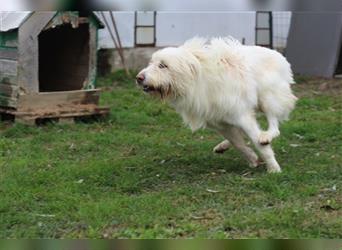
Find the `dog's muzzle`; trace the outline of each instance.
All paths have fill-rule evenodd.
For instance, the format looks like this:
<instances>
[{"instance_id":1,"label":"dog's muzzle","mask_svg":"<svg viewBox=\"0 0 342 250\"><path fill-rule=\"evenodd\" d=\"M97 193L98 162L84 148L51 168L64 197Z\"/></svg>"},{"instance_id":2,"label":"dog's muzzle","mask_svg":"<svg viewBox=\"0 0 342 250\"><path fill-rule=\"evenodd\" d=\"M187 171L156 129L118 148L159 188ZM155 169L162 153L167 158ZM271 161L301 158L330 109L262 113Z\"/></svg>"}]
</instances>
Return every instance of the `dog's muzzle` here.
<instances>
[{"instance_id":1,"label":"dog's muzzle","mask_svg":"<svg viewBox=\"0 0 342 250\"><path fill-rule=\"evenodd\" d=\"M136 81L138 85L143 85L143 84L145 80L145 75L143 74L138 74L136 77Z\"/></svg>"},{"instance_id":2,"label":"dog's muzzle","mask_svg":"<svg viewBox=\"0 0 342 250\"><path fill-rule=\"evenodd\" d=\"M142 86L143 91L146 92L150 92L158 90L154 87L147 84L146 83L146 79L145 75L141 73L136 76L136 81L139 86Z\"/></svg>"},{"instance_id":3,"label":"dog's muzzle","mask_svg":"<svg viewBox=\"0 0 342 250\"><path fill-rule=\"evenodd\" d=\"M143 91L146 92L156 91L156 90L153 86L143 85Z\"/></svg>"}]
</instances>

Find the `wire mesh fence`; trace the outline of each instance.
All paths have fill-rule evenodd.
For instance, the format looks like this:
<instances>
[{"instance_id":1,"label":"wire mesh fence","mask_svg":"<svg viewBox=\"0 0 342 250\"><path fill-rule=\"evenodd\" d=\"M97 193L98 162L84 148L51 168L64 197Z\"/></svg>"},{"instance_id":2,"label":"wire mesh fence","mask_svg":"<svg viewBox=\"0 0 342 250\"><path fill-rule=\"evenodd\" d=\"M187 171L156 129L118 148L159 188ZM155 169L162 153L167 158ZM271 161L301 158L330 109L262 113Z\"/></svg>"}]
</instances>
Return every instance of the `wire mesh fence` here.
<instances>
[{"instance_id":1,"label":"wire mesh fence","mask_svg":"<svg viewBox=\"0 0 342 250\"><path fill-rule=\"evenodd\" d=\"M285 51L286 47L287 39L289 31L291 20L291 12L287 11L281 11L279 12L273 12L273 45L274 49L275 49L283 53Z\"/></svg>"}]
</instances>

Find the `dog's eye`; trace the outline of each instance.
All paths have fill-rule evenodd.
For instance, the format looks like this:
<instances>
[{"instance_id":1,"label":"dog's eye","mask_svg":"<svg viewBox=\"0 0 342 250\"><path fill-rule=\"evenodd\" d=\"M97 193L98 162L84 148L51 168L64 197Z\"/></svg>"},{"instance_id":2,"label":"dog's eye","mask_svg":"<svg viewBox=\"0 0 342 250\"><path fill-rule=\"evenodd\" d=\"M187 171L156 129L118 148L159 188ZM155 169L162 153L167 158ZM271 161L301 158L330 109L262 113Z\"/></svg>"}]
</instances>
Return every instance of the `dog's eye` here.
<instances>
[{"instance_id":1,"label":"dog's eye","mask_svg":"<svg viewBox=\"0 0 342 250\"><path fill-rule=\"evenodd\" d=\"M163 63L160 63L158 67L162 69L164 68L168 68L166 67L168 66Z\"/></svg>"}]
</instances>

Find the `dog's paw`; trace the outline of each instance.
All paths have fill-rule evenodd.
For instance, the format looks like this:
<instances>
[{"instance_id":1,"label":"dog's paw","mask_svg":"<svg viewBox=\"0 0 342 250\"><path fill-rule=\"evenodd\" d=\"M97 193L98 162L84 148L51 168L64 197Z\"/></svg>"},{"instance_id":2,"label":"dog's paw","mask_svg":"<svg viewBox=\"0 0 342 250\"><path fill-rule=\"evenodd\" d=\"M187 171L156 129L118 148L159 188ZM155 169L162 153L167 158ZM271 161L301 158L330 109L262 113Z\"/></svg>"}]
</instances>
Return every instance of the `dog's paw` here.
<instances>
[{"instance_id":1,"label":"dog's paw","mask_svg":"<svg viewBox=\"0 0 342 250\"><path fill-rule=\"evenodd\" d=\"M264 145L266 145L270 144L273 138L272 135L271 135L267 132L263 131L263 133L262 131L259 137L259 141L258 139L259 144Z\"/></svg>"},{"instance_id":2,"label":"dog's paw","mask_svg":"<svg viewBox=\"0 0 342 250\"><path fill-rule=\"evenodd\" d=\"M213 148L213 152L216 153L221 154L225 152L230 146L230 142L228 140L224 140Z\"/></svg>"},{"instance_id":3,"label":"dog's paw","mask_svg":"<svg viewBox=\"0 0 342 250\"><path fill-rule=\"evenodd\" d=\"M280 167L279 166L277 167L271 167L273 168L268 167L267 170L268 173L281 173L282 172Z\"/></svg>"},{"instance_id":4,"label":"dog's paw","mask_svg":"<svg viewBox=\"0 0 342 250\"><path fill-rule=\"evenodd\" d=\"M257 158L256 160L250 161L249 162L249 167L252 168L256 168L264 164L265 163L261 160Z\"/></svg>"}]
</instances>

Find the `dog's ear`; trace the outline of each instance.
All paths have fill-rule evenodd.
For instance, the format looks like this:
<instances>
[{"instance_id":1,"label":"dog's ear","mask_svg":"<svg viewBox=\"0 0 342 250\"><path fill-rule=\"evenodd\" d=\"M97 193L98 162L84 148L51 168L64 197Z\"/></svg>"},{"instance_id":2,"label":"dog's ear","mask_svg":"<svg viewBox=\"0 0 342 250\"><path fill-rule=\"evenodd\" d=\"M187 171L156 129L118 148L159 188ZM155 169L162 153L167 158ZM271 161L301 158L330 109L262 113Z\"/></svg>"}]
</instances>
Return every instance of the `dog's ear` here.
<instances>
[{"instance_id":1,"label":"dog's ear","mask_svg":"<svg viewBox=\"0 0 342 250\"><path fill-rule=\"evenodd\" d=\"M207 44L207 39L205 38L199 37L195 37L185 42L181 47L182 48L191 53L197 60L202 61L204 57L203 47L204 49L206 42Z\"/></svg>"}]
</instances>

